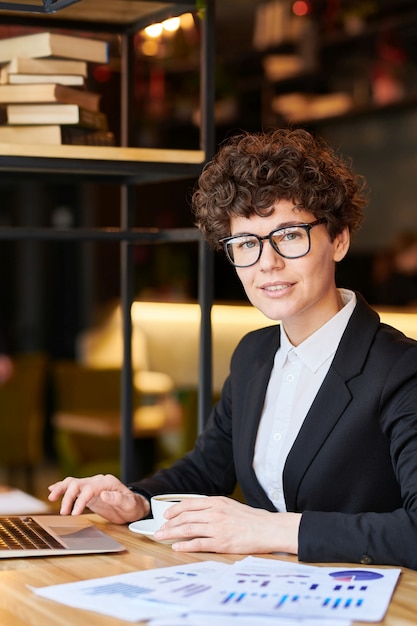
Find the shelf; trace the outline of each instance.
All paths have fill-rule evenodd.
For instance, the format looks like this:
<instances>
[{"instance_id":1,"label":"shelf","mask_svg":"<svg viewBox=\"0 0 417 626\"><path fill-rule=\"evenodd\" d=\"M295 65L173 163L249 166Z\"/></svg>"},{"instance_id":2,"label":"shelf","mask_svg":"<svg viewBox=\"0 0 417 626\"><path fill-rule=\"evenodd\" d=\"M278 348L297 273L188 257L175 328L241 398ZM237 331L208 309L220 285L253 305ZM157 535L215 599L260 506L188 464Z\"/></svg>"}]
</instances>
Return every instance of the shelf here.
<instances>
[{"instance_id":1,"label":"shelf","mask_svg":"<svg viewBox=\"0 0 417 626\"><path fill-rule=\"evenodd\" d=\"M140 148L66 145L62 146L6 144L0 143L0 172L6 172L10 174L23 172L36 175L43 174L60 173L69 176L73 175L86 177L90 179L110 178L112 183L118 180L133 182L165 180L197 176L201 171L201 167L205 160L205 151L198 151Z\"/></svg>"},{"instance_id":2,"label":"shelf","mask_svg":"<svg viewBox=\"0 0 417 626\"><path fill-rule=\"evenodd\" d=\"M410 97L385 105L377 105L370 104L367 106L355 107L344 113L325 116L321 117L298 120L294 121L286 120L286 123L296 126L317 126L328 123L338 123L372 115L395 114L402 110L417 107L417 97Z\"/></svg>"},{"instance_id":3,"label":"shelf","mask_svg":"<svg viewBox=\"0 0 417 626\"><path fill-rule=\"evenodd\" d=\"M183 164L203 164L205 157L205 152L200 150L194 151L188 150L117 147L66 145L59 146L47 145L11 144L0 143L0 156L13 156L70 159L90 159L106 161L178 163Z\"/></svg>"},{"instance_id":4,"label":"shelf","mask_svg":"<svg viewBox=\"0 0 417 626\"><path fill-rule=\"evenodd\" d=\"M415 106L417 72L415 63L417 51L417 6L411 0L394 2L366 3L336 3L333 14L328 12L328 2L312 3L312 14L292 52L299 57L302 72L297 76L280 77L277 72L286 66L283 59L278 58L291 53L291 49L267 48L262 51L261 57L264 67L264 81L261 87L263 124L280 123L315 126L329 122L338 122L363 116L388 113L404 107ZM351 102L350 106L344 106L343 102L332 112L328 101L322 103L322 112L317 108L302 110L302 96L309 98L314 106L314 97L340 97L344 94ZM289 102L282 102L283 108L279 111L274 98L289 96ZM310 75L302 70L302 61L313 71ZM269 73L265 61L269 56L273 60ZM395 97L404 99L396 101Z\"/></svg>"},{"instance_id":5,"label":"shelf","mask_svg":"<svg viewBox=\"0 0 417 626\"><path fill-rule=\"evenodd\" d=\"M63 179L73 176L88 178L92 181L131 183L150 182L198 176L207 156L204 150L154 149L132 147L59 145L61 146L13 144L0 144L0 173L12 178L24 172L26 177L59 173ZM12 11L0 11L2 26L9 24L23 28L61 29L71 32L75 30L96 31L100 33L125 33L132 35L150 23L189 11L196 11L197 2L193 0L177 0L173 2L162 2L154 0L84 0L50 15L20 13ZM124 71L131 71L131 61L124 52ZM130 112L125 105L121 115L131 125ZM122 98L126 102L133 96L125 85Z\"/></svg>"},{"instance_id":6,"label":"shelf","mask_svg":"<svg viewBox=\"0 0 417 626\"><path fill-rule=\"evenodd\" d=\"M214 0L206 0L202 31L199 62L194 69L200 80L200 100L202 115L199 131L199 150L161 149L130 147L62 145L56 146L0 143L0 183L20 185L21 181L29 179L55 184L64 181L78 184L87 182L114 183L120 186L120 228L103 230L98 228L66 230L57 227L20 229L15 227L0 229L0 239L27 240L116 241L120 244L120 293L123 335L123 363L121 381L121 479L127 482L136 478L135 458L132 436L132 326L131 313L134 279L134 242L150 243L173 242L197 242L199 249L199 299L201 314L198 415L199 427L203 425L210 411L212 395L210 314L212 298L212 255L197 229L142 230L135 228L136 195L132 185L143 183L161 183L173 180L197 178L206 162L214 151ZM177 0L173 2L162 2L154 0L83 0L52 15L26 14L15 11L0 11L0 20L3 27L12 26L13 37L30 28L97 33L100 38L114 35L111 40L117 43L121 61L120 99L121 143L125 146L133 143L129 138L132 127L133 100L134 38L137 32L152 23L189 12L195 13L198 8L198 0Z\"/></svg>"},{"instance_id":7,"label":"shelf","mask_svg":"<svg viewBox=\"0 0 417 626\"><path fill-rule=\"evenodd\" d=\"M362 27L355 32L349 32L339 27L332 32L322 32L320 35L320 48L333 48L339 46L351 46L357 44L363 40L369 40L385 32L401 31L405 33L409 33L412 38L416 37L414 25L417 19L417 11L415 6L408 7L402 12L395 13L388 16L377 17L364 23ZM394 11L398 11L398 7L395 7Z\"/></svg>"},{"instance_id":8,"label":"shelf","mask_svg":"<svg viewBox=\"0 0 417 626\"><path fill-rule=\"evenodd\" d=\"M86 30L103 30L103 25L107 25L109 32L119 31L131 27L138 29L148 25L153 21L158 21L188 11L195 10L196 2L181 0L174 2L159 2L151 0L146 1L136 0L84 0L50 15L32 15L28 18L27 14L10 11L1 11L2 24L7 23L9 18L15 22L18 15L20 24L31 22L32 24L50 22L52 26L57 28L59 24L84 22Z\"/></svg>"}]
</instances>

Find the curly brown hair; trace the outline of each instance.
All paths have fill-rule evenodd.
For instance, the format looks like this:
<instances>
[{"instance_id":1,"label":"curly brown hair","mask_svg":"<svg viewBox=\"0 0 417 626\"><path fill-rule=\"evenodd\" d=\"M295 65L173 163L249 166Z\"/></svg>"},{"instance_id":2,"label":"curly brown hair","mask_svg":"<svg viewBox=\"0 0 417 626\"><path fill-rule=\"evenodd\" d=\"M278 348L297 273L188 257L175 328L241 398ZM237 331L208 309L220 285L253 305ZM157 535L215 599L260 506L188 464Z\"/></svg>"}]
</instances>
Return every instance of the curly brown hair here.
<instances>
[{"instance_id":1,"label":"curly brown hair","mask_svg":"<svg viewBox=\"0 0 417 626\"><path fill-rule=\"evenodd\" d=\"M302 209L312 213L317 219L326 218L329 235L332 239L348 225L350 232L357 230L362 222L367 201L366 185L363 177L356 175L347 161L336 153L325 141L301 129L281 129L257 133L242 133L231 138L220 149L213 159L204 167L192 197L192 204L197 226L214 248L220 249L219 238L230 236L230 217L235 216L250 217L254 215L267 216L273 212L273 204L280 200L289 200Z\"/></svg>"}]
</instances>

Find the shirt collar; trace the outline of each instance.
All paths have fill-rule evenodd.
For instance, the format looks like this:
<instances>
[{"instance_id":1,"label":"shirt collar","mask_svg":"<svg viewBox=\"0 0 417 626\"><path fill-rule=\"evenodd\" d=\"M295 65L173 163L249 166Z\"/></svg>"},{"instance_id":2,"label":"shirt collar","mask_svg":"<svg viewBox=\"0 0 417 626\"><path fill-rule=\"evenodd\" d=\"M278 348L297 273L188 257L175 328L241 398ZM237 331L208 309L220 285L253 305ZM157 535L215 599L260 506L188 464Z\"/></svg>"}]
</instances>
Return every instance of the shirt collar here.
<instances>
[{"instance_id":1,"label":"shirt collar","mask_svg":"<svg viewBox=\"0 0 417 626\"><path fill-rule=\"evenodd\" d=\"M303 361L304 365L315 373L327 359L333 356L336 351L342 336L357 302L356 296L353 291L342 289L338 289L344 305L340 311L308 338L296 347L292 345L288 338L282 325L280 326L281 334L281 344L276 356L275 365L279 367L283 367L287 359L291 357L290 353L292 352Z\"/></svg>"}]
</instances>

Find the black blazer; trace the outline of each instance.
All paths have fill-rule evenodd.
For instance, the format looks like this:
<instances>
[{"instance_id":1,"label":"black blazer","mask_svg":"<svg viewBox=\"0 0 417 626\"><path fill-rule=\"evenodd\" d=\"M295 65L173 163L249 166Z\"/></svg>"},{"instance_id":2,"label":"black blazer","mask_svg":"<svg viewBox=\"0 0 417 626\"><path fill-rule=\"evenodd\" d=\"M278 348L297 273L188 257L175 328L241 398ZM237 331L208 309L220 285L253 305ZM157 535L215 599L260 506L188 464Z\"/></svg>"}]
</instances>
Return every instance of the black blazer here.
<instances>
[{"instance_id":1,"label":"black blazer","mask_svg":"<svg viewBox=\"0 0 417 626\"><path fill-rule=\"evenodd\" d=\"M312 562L340 561L402 565L417 569L417 343L391 327L380 323L379 317L358 293L358 302L342 338L328 373L308 413L286 461L283 478L287 511L303 512L299 535L299 560ZM205 430L198 438L194 449L170 468L130 487L148 496L163 492L193 492L211 494L231 494L238 480L248 505L272 511L276 510L258 482L252 467L256 435L275 353L280 344L280 333L277 325L249 333L240 342L232 357L230 374L225 383L220 400L213 410Z\"/></svg>"}]
</instances>

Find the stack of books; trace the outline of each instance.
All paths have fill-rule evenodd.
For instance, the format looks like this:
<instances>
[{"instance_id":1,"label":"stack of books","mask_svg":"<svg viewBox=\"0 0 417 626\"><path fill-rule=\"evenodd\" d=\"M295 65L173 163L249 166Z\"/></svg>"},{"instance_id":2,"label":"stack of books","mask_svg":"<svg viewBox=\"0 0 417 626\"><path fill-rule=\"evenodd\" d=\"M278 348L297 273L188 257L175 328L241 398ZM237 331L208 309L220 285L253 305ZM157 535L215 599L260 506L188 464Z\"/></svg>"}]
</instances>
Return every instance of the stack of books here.
<instances>
[{"instance_id":1,"label":"stack of books","mask_svg":"<svg viewBox=\"0 0 417 626\"><path fill-rule=\"evenodd\" d=\"M108 45L105 41L46 32L42 32L0 40L0 143L103 145L114 145L114 135L109 129L107 116L100 109L100 94L87 90L88 63L108 63Z\"/></svg>"}]
</instances>

